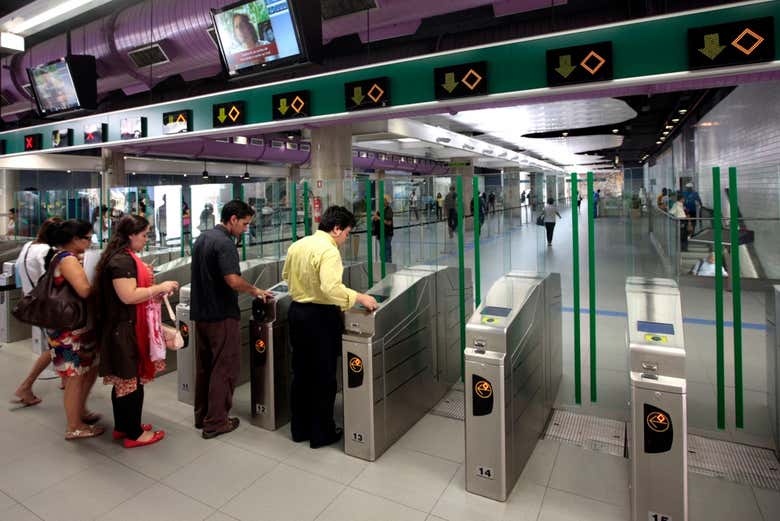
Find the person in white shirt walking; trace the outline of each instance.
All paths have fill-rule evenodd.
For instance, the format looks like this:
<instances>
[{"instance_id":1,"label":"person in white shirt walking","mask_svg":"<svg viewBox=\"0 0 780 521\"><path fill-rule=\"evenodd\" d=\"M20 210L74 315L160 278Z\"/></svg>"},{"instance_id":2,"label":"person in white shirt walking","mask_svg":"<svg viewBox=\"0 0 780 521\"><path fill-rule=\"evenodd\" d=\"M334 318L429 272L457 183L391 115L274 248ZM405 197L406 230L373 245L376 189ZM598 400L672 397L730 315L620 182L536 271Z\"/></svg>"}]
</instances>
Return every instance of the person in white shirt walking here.
<instances>
[{"instance_id":1,"label":"person in white shirt walking","mask_svg":"<svg viewBox=\"0 0 780 521\"><path fill-rule=\"evenodd\" d=\"M552 243L556 219L561 219L562 217L558 211L556 206L554 206L554 199L549 197L543 211L544 215L544 222L546 231L548 247L552 245Z\"/></svg>"}]
</instances>

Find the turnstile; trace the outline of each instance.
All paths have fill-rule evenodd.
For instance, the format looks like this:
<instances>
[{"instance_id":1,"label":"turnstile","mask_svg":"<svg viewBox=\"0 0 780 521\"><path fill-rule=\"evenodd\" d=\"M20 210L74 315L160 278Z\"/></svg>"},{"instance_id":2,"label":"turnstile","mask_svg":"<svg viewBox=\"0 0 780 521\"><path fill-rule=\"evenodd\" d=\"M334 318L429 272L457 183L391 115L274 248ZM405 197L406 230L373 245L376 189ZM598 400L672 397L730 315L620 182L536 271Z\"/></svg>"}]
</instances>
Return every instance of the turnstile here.
<instances>
[{"instance_id":1,"label":"turnstile","mask_svg":"<svg viewBox=\"0 0 780 521\"><path fill-rule=\"evenodd\" d=\"M192 257L188 256L175 259L153 267L154 273L155 283L158 284L165 281L174 281L178 282L180 287L190 283L191 278L192 262ZM179 300L179 296L175 293L168 298L172 306L176 306Z\"/></svg>"},{"instance_id":2,"label":"turnstile","mask_svg":"<svg viewBox=\"0 0 780 521\"><path fill-rule=\"evenodd\" d=\"M674 281L666 279L631 277L626 281L627 313L627 339L629 354L631 393L631 422L629 443L631 461L630 492L633 521L688 521L686 374L685 369L686 357L679 289Z\"/></svg>"},{"instance_id":3,"label":"turnstile","mask_svg":"<svg viewBox=\"0 0 780 521\"><path fill-rule=\"evenodd\" d=\"M365 292L369 289L368 262L364 261L347 261L343 263L344 270L342 280L346 286L359 292ZM381 278L381 263L375 262L372 267L373 271L373 281L378 282ZM397 269L396 265L391 263L386 263L385 268L386 274L395 272Z\"/></svg>"},{"instance_id":4,"label":"turnstile","mask_svg":"<svg viewBox=\"0 0 780 521\"><path fill-rule=\"evenodd\" d=\"M776 285L771 288L766 297L767 348L767 385L768 393L767 398L770 420L770 428L774 438L776 456L780 457L780 339L777 334L777 328L780 321L780 285Z\"/></svg>"},{"instance_id":5,"label":"turnstile","mask_svg":"<svg viewBox=\"0 0 780 521\"><path fill-rule=\"evenodd\" d=\"M3 269L0 275L0 343L10 343L30 338L32 331L30 325L21 322L12 315L12 311L23 295L21 287L17 287L15 271L15 262L3 262Z\"/></svg>"},{"instance_id":6,"label":"turnstile","mask_svg":"<svg viewBox=\"0 0 780 521\"><path fill-rule=\"evenodd\" d=\"M197 354L197 337L194 324L190 318L191 285L187 284L179 288L179 302L176 307L176 327L178 327L184 341L183 347L176 351L177 365L177 392L178 400L194 406Z\"/></svg>"},{"instance_id":7,"label":"turnstile","mask_svg":"<svg viewBox=\"0 0 780 521\"><path fill-rule=\"evenodd\" d=\"M249 357L251 396L251 420L253 424L269 430L275 430L290 421L290 390L292 370L292 363L289 339L289 331L287 318L291 300L286 282L281 282L270 288L274 299L267 302L257 299L253 302L252 317L250 324L250 344Z\"/></svg>"},{"instance_id":8,"label":"turnstile","mask_svg":"<svg viewBox=\"0 0 780 521\"><path fill-rule=\"evenodd\" d=\"M402 270L391 274L367 291L379 302L379 308L373 313L356 306L345 313L345 332L342 339L342 357L345 442L345 452L350 455L372 461L377 458L439 401L449 387L438 382L434 371L436 316L434 288L434 274L409 270Z\"/></svg>"},{"instance_id":9,"label":"turnstile","mask_svg":"<svg viewBox=\"0 0 780 521\"><path fill-rule=\"evenodd\" d=\"M506 500L544 431L561 379L561 335L560 276L518 272L506 274L495 282L478 308L468 321L466 328L465 373L466 491L500 501Z\"/></svg>"}]
</instances>

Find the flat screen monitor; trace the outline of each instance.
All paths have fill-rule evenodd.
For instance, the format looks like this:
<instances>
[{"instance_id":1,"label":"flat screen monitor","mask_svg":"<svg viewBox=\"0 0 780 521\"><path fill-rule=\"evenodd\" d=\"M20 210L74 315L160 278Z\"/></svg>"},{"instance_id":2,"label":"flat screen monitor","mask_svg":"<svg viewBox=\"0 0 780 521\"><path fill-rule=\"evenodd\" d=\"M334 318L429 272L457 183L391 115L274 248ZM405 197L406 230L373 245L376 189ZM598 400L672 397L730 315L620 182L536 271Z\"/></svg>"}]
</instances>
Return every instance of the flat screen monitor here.
<instances>
[{"instance_id":1,"label":"flat screen monitor","mask_svg":"<svg viewBox=\"0 0 780 521\"><path fill-rule=\"evenodd\" d=\"M290 0L245 0L211 12L223 62L229 76L234 76L261 71L271 66L277 67L305 60L303 45Z\"/></svg>"},{"instance_id":2,"label":"flat screen monitor","mask_svg":"<svg viewBox=\"0 0 780 521\"><path fill-rule=\"evenodd\" d=\"M131 117L120 119L120 138L124 140L127 139L135 139L147 136L146 135L146 118L138 116L134 117Z\"/></svg>"},{"instance_id":3,"label":"flat screen monitor","mask_svg":"<svg viewBox=\"0 0 780 521\"><path fill-rule=\"evenodd\" d=\"M97 93L95 60L94 56L84 56L72 55L41 65L27 69L39 113L44 116L85 109L92 109L96 108Z\"/></svg>"}]
</instances>

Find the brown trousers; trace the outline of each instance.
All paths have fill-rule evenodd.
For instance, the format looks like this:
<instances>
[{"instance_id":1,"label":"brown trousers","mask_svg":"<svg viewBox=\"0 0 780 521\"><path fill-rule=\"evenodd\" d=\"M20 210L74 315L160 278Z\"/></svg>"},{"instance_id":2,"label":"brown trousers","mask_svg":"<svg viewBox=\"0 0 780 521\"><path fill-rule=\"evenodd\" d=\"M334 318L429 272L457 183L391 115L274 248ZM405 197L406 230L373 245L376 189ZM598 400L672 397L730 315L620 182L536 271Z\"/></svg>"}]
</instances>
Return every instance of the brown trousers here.
<instances>
[{"instance_id":1,"label":"brown trousers","mask_svg":"<svg viewBox=\"0 0 780 521\"><path fill-rule=\"evenodd\" d=\"M232 406L233 393L239 377L240 367L240 321L230 318L216 322L196 322L197 346L197 354L194 410L196 426L202 424L205 431L217 431L226 429L229 412Z\"/></svg>"}]
</instances>

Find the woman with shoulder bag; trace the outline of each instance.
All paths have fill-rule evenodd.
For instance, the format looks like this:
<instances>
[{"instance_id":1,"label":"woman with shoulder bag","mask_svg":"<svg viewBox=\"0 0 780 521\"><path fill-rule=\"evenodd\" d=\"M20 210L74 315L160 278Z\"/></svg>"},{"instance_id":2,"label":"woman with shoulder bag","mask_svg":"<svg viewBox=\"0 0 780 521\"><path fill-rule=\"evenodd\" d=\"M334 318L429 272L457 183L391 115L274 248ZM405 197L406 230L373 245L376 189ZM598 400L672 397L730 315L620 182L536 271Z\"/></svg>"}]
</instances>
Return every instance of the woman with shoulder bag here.
<instances>
[{"instance_id":1,"label":"woman with shoulder bag","mask_svg":"<svg viewBox=\"0 0 780 521\"><path fill-rule=\"evenodd\" d=\"M93 425L100 420L100 414L87 412L86 402L97 375L97 353L94 334L90 324L90 314L87 310L87 322L76 329L47 329L46 334L55 370L65 379L64 404L67 423L65 438L69 440L98 436L104 432L104 428ZM53 270L54 284L57 288L68 284L78 299L82 300L86 308L91 291L91 286L79 258L91 244L92 226L89 222L73 219L58 223L52 224L49 239L49 245L55 248L46 257L46 270Z\"/></svg>"},{"instance_id":2,"label":"woman with shoulder bag","mask_svg":"<svg viewBox=\"0 0 780 521\"><path fill-rule=\"evenodd\" d=\"M143 386L154 378L155 374L165 368L165 359L154 361L150 355L150 325L147 321L148 308L163 295L171 294L179 287L176 281L167 281L154 286L152 269L140 260L136 253L142 251L146 244L150 227L149 221L141 215L127 215L120 220L97 266L95 279L97 288L96 297L99 314L100 372L105 385L112 385L112 401L115 425L113 436L115 440L123 439L126 448L150 445L164 438L165 431L153 431L151 425L141 423L144 393Z\"/></svg>"}]
</instances>

